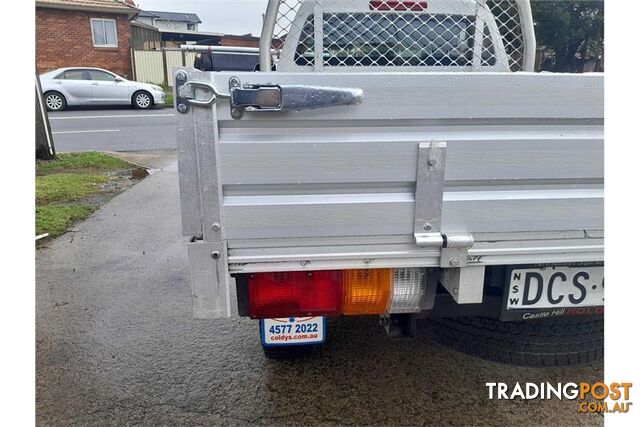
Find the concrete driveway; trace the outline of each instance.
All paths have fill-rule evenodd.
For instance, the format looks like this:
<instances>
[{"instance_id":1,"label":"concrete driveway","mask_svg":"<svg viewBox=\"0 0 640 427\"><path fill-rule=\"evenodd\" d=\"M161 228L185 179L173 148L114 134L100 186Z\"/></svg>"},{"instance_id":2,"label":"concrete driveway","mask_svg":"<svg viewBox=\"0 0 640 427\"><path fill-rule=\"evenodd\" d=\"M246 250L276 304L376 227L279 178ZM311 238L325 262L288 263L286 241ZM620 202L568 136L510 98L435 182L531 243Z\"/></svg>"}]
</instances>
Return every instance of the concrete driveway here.
<instances>
[{"instance_id":1,"label":"concrete driveway","mask_svg":"<svg viewBox=\"0 0 640 427\"><path fill-rule=\"evenodd\" d=\"M71 232L50 243L37 253L37 424L42 425L88 424L95 425L144 424L148 425L347 424L462 425L603 425L602 416L578 414L575 401L488 401L485 382L535 382L596 381L603 377L602 363L571 368L537 369L512 367L469 357L433 343L423 334L413 341L388 340L374 318L344 318L333 322L325 351L318 357L297 361L280 362L264 359L259 345L257 322L242 318L208 321L192 320L185 241L180 235L176 164L157 172L119 196Z\"/></svg>"}]
</instances>

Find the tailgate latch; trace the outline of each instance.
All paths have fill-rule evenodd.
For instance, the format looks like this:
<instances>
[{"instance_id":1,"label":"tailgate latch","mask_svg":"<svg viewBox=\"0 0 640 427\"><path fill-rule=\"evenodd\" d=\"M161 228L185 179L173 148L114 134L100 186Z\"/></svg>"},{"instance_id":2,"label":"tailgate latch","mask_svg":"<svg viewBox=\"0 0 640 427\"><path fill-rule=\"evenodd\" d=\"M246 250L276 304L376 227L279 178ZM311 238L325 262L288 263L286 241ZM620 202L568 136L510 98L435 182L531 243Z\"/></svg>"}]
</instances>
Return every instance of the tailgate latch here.
<instances>
[{"instance_id":1,"label":"tailgate latch","mask_svg":"<svg viewBox=\"0 0 640 427\"><path fill-rule=\"evenodd\" d=\"M362 89L354 88L345 88L299 85L253 84L241 84L239 78L233 76L229 81L229 95L231 111L231 116L235 119L241 119L245 111L255 112L296 111L342 105L351 105L361 103L364 95Z\"/></svg>"},{"instance_id":2,"label":"tailgate latch","mask_svg":"<svg viewBox=\"0 0 640 427\"><path fill-rule=\"evenodd\" d=\"M295 111L328 107L333 106L358 104L362 101L364 94L362 89L300 85L254 84L242 84L237 76L229 79L229 93L221 93L210 83L199 81L186 81L186 75L177 75L176 79L177 83L178 111L185 114L188 110L187 104L195 106L206 107L216 103L220 99L229 99L231 111L231 116L235 119L241 119L245 111L256 112L272 112Z\"/></svg>"}]
</instances>

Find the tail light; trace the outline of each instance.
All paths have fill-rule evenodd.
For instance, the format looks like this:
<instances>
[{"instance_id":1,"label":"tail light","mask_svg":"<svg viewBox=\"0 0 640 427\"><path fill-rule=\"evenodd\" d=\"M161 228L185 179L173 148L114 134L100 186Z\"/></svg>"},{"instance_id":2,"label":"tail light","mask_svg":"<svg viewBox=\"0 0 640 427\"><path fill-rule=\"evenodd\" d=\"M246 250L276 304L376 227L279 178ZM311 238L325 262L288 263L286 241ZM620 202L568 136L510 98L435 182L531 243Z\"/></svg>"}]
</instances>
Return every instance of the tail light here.
<instances>
[{"instance_id":1,"label":"tail light","mask_svg":"<svg viewBox=\"0 0 640 427\"><path fill-rule=\"evenodd\" d=\"M345 270L343 278L343 314L348 315L373 314L384 313L388 307L390 292L392 284L392 273L391 269L364 269L360 270Z\"/></svg>"},{"instance_id":2,"label":"tail light","mask_svg":"<svg viewBox=\"0 0 640 427\"><path fill-rule=\"evenodd\" d=\"M419 312L421 308L424 296L425 286L424 278L425 270L420 268L400 268L394 269L393 282L393 291L389 313L404 313Z\"/></svg>"},{"instance_id":3,"label":"tail light","mask_svg":"<svg viewBox=\"0 0 640 427\"><path fill-rule=\"evenodd\" d=\"M356 315L394 313L408 313L420 311L424 294L424 280L425 270L421 268L400 268L398 269L371 269L293 272L259 273L251 275L248 280L248 306L249 316L253 318L266 318L326 315Z\"/></svg>"},{"instance_id":4,"label":"tail light","mask_svg":"<svg viewBox=\"0 0 640 427\"><path fill-rule=\"evenodd\" d=\"M369 4L370 10L389 11L422 11L427 10L428 5L426 1L409 1L387 0L371 0Z\"/></svg>"},{"instance_id":5,"label":"tail light","mask_svg":"<svg viewBox=\"0 0 640 427\"><path fill-rule=\"evenodd\" d=\"M335 315L340 313L342 278L342 271L316 271L314 272L290 272L262 273L253 275L249 278L248 297L249 315L254 318L268 318L315 315Z\"/></svg>"}]
</instances>

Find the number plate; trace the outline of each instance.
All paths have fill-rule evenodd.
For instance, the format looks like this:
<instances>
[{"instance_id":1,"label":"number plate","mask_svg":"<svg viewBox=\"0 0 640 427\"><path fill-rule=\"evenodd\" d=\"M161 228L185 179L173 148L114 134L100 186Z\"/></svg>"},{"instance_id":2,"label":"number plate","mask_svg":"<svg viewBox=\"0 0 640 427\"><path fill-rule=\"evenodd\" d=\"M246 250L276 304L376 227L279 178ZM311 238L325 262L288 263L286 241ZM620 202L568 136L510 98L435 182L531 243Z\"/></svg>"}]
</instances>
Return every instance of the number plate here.
<instances>
[{"instance_id":1,"label":"number plate","mask_svg":"<svg viewBox=\"0 0 640 427\"><path fill-rule=\"evenodd\" d=\"M318 344L324 342L325 338L325 319L322 315L317 317L309 317L264 319L260 321L261 338L263 346L278 346L295 345Z\"/></svg>"},{"instance_id":2,"label":"number plate","mask_svg":"<svg viewBox=\"0 0 640 427\"><path fill-rule=\"evenodd\" d=\"M599 314L603 312L601 308L604 303L604 266L571 267L567 266L550 266L537 268L517 268L510 271L507 281L507 288L505 296L505 303L501 318L505 320L522 320L560 316L590 314ZM597 310L586 308L601 307Z\"/></svg>"}]
</instances>

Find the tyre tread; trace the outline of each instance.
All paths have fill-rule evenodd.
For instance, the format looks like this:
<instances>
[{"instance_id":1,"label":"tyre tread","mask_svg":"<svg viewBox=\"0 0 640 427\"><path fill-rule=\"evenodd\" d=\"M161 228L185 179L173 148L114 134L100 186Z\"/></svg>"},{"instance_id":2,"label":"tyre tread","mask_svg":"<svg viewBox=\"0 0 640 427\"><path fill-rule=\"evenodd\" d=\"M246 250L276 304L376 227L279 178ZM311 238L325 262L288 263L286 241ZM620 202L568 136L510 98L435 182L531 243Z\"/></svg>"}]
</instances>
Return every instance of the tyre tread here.
<instances>
[{"instance_id":1,"label":"tyre tread","mask_svg":"<svg viewBox=\"0 0 640 427\"><path fill-rule=\"evenodd\" d=\"M480 317L460 317L437 319L427 321L430 334L437 342L461 352L502 363L524 366L546 367L572 365L602 360L604 356L604 322L603 318L549 319L537 321L513 322L501 322L495 319Z\"/></svg>"}]
</instances>

